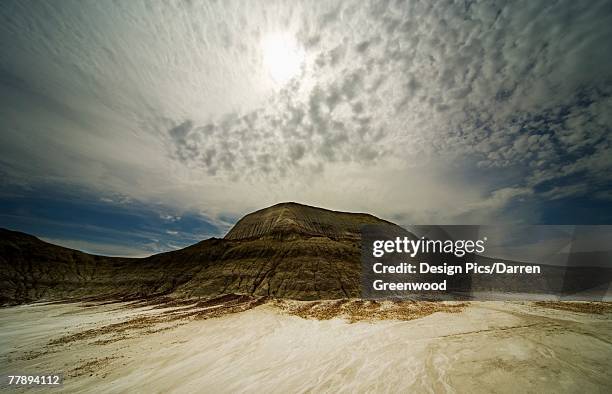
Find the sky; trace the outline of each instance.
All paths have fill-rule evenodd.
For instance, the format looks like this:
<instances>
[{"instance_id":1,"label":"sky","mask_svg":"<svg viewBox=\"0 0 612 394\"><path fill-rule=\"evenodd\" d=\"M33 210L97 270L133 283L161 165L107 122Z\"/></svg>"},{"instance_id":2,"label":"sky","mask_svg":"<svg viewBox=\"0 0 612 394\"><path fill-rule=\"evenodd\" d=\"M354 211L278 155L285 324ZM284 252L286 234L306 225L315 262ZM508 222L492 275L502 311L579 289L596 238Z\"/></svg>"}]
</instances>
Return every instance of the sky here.
<instances>
[{"instance_id":1,"label":"sky","mask_svg":"<svg viewBox=\"0 0 612 394\"><path fill-rule=\"evenodd\" d=\"M0 1L0 227L28 232L51 242L98 254L140 256L176 249L213 236L220 237L244 214L287 200L336 210L367 212L400 224L612 224L612 2L608 1L258 1L23 1Z\"/></svg>"}]
</instances>

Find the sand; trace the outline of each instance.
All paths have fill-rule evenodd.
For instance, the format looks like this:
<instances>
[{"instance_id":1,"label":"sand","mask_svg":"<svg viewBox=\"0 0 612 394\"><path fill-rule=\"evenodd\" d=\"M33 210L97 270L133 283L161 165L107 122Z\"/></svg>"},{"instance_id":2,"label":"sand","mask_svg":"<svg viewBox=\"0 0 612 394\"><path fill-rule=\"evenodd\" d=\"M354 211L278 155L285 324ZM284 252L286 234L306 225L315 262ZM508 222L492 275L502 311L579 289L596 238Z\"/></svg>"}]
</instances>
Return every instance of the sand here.
<instances>
[{"instance_id":1,"label":"sand","mask_svg":"<svg viewBox=\"0 0 612 394\"><path fill-rule=\"evenodd\" d=\"M437 312L411 320L362 320L351 323L349 319L333 316L325 320L297 316L273 301L229 313L174 319L166 312L191 311L189 304L161 307L120 304L94 305L82 303L66 304L36 304L0 309L0 373L64 372L65 376L64 392L140 393L187 392L235 393L240 392L509 392L610 392L612 388L612 313L607 309L592 313L554 309L548 305L519 302L473 302L455 311Z\"/></svg>"}]
</instances>

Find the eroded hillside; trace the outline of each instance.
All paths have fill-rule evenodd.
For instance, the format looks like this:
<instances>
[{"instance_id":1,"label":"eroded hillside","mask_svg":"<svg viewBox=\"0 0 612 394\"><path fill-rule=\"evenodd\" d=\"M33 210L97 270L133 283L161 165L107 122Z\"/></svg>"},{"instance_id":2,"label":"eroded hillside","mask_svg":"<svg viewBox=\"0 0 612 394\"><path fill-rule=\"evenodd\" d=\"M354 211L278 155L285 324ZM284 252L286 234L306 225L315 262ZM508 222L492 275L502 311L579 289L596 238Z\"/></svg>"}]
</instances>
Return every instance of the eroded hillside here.
<instances>
[{"instance_id":1,"label":"eroded hillside","mask_svg":"<svg viewBox=\"0 0 612 394\"><path fill-rule=\"evenodd\" d=\"M281 297L306 300L348 297L357 297L360 293L360 226L367 224L378 224L398 229L396 225L370 215L338 212L292 203L282 203L245 216L232 228L224 239L209 239L186 248L141 259L116 258L96 256L50 244L26 234L5 230L0 231L1 300L3 304L15 304L40 300L92 297L139 297L157 295L168 295L180 297L207 297L232 293Z\"/></svg>"}]
</instances>

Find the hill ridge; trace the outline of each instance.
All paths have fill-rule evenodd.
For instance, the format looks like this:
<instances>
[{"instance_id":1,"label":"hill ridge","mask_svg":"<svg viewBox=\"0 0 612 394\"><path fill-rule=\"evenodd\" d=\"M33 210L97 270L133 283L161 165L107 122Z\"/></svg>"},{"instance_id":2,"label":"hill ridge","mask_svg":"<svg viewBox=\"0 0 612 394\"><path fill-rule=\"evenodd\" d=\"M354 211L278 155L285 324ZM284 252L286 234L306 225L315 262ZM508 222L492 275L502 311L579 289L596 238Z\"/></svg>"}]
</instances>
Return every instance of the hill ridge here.
<instances>
[{"instance_id":1,"label":"hill ridge","mask_svg":"<svg viewBox=\"0 0 612 394\"><path fill-rule=\"evenodd\" d=\"M321 236L336 239L342 238L353 239L357 238L361 226L365 224L381 224L395 226L397 225L369 214L337 211L291 202L284 202L247 214L237 222L224 238L234 240L267 237L286 239L297 234L305 236Z\"/></svg>"}]
</instances>

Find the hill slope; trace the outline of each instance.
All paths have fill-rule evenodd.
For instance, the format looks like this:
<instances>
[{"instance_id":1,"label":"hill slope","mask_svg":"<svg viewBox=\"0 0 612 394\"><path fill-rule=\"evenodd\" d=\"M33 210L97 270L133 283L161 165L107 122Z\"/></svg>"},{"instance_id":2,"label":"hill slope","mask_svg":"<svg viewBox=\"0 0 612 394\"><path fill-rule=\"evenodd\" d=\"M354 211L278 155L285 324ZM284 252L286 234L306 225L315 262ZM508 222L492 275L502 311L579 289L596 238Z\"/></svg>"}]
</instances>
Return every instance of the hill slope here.
<instances>
[{"instance_id":1,"label":"hill slope","mask_svg":"<svg viewBox=\"0 0 612 394\"><path fill-rule=\"evenodd\" d=\"M228 233L224 239L210 239L180 250L164 253L141 259L116 258L96 256L46 243L32 236L7 230L0 230L0 302L5 305L41 300L53 300L77 297L136 297L162 295L181 297L206 297L229 293L261 295L299 299L320 299L360 296L360 227L365 224L378 224L399 230L398 226L370 215L338 212L292 203L281 203L245 216Z\"/></svg>"},{"instance_id":2,"label":"hill slope","mask_svg":"<svg viewBox=\"0 0 612 394\"><path fill-rule=\"evenodd\" d=\"M394 224L383 220L369 214L357 213L338 212L295 203L281 203L243 216L224 238L230 240L240 240L260 238L272 239L281 239L307 237L325 237L336 240L360 240L361 225L372 224L383 224L398 227Z\"/></svg>"}]
</instances>

